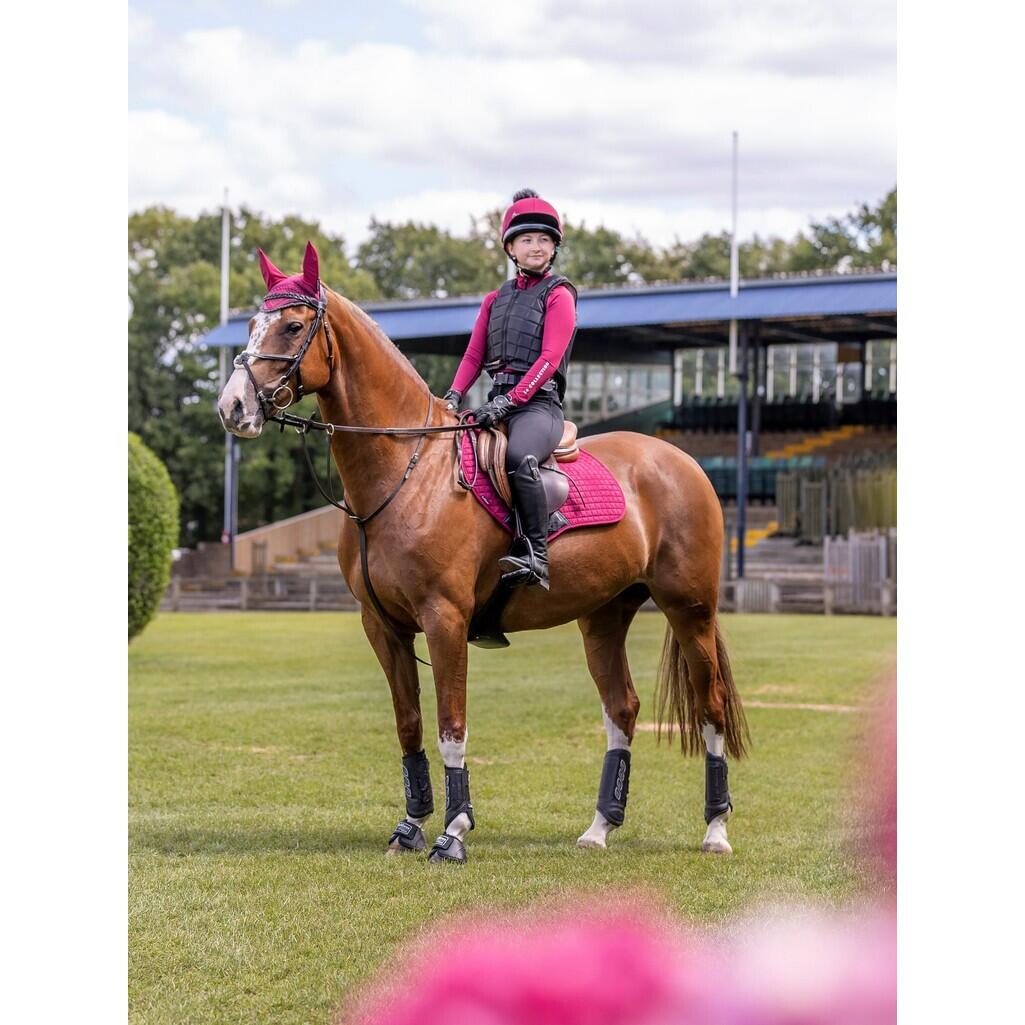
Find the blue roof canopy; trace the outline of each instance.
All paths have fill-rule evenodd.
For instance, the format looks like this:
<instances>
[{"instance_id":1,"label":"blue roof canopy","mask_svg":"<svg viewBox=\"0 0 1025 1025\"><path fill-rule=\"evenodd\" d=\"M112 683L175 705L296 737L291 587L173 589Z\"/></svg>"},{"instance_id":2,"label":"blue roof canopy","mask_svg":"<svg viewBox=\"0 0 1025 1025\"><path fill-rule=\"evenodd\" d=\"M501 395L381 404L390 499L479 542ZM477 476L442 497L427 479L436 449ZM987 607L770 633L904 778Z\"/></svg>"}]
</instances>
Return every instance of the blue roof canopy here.
<instances>
[{"instance_id":1,"label":"blue roof canopy","mask_svg":"<svg viewBox=\"0 0 1025 1025\"><path fill-rule=\"evenodd\" d=\"M579 331L655 326L672 328L741 320L786 321L874 315L889 318L895 317L897 308L897 279L895 273L747 281L741 284L737 297L731 299L727 283L654 285L641 287L581 290L577 301ZM449 299L373 302L359 304L395 343L457 336L469 336L483 296ZM247 343L249 314L240 314L210 331L202 340L204 345L243 348Z\"/></svg>"}]
</instances>

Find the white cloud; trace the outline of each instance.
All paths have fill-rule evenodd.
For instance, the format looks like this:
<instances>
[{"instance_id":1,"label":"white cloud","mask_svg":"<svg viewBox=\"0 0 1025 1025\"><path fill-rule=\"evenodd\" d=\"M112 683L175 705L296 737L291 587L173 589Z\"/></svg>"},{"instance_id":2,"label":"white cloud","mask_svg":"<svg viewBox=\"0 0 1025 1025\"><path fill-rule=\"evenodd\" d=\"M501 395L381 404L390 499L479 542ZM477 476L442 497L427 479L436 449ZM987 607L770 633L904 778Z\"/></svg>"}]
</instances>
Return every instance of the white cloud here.
<instances>
[{"instance_id":1,"label":"white cloud","mask_svg":"<svg viewBox=\"0 0 1025 1025\"><path fill-rule=\"evenodd\" d=\"M853 10L776 1L740 11L739 4L642 4L524 1L515 10L445 0L408 0L422 14L437 45L433 53L380 43L309 41L289 46L239 27L194 31L164 40L139 32L148 47L139 76L150 109L132 114L131 202L163 201L183 209L230 184L233 199L272 214L300 211L359 239L372 212L381 219L422 219L463 231L470 216L503 204L516 187L532 185L577 220L582 214L628 232L634 225L653 241L725 228L729 222L730 131L740 130L742 230L790 234L810 219L880 197L895 181L895 121L889 4L869 3Z\"/></svg>"},{"instance_id":2,"label":"white cloud","mask_svg":"<svg viewBox=\"0 0 1025 1025\"><path fill-rule=\"evenodd\" d=\"M756 3L741 3L736 0L641 0L630 4L617 0L520 0L515 7L479 4L476 0L403 0L426 19L426 34L438 49L458 52L467 50L503 57L518 56L574 57L592 61L647 65L658 62L690 67L775 68L783 74L865 74L881 64L895 65L896 4L891 0L864 0L854 5L842 0L760 0Z\"/></svg>"},{"instance_id":3,"label":"white cloud","mask_svg":"<svg viewBox=\"0 0 1025 1025\"><path fill-rule=\"evenodd\" d=\"M153 35L153 27L151 19L140 13L134 6L129 6L127 10L127 42L130 50L138 50L148 45Z\"/></svg>"},{"instance_id":4,"label":"white cloud","mask_svg":"<svg viewBox=\"0 0 1025 1025\"><path fill-rule=\"evenodd\" d=\"M130 210L153 204L169 205L188 214L212 208L220 203L223 187L233 177L237 179L230 154L220 140L209 138L199 126L185 119L160 111L131 111L128 118L128 193ZM253 182L247 182L243 188L255 188Z\"/></svg>"}]
</instances>

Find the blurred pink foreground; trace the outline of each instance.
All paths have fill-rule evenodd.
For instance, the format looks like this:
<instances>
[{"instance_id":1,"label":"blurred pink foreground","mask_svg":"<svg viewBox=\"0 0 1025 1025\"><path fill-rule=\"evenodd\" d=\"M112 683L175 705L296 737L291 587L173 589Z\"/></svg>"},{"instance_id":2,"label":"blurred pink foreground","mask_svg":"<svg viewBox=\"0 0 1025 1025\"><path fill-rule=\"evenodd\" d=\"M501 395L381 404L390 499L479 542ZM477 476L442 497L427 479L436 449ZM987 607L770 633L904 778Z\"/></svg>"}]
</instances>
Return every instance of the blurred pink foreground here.
<instances>
[{"instance_id":1,"label":"blurred pink foreground","mask_svg":"<svg viewBox=\"0 0 1025 1025\"><path fill-rule=\"evenodd\" d=\"M473 925L431 935L430 949L409 958L408 967L341 1020L366 1025L414 1025L437 1020L465 1025L676 1025L879 1025L896 1020L896 933L893 913L882 909L857 915L787 910L737 923L730 937L668 931L653 915L596 915L584 909L570 910L532 924L523 917Z\"/></svg>"}]
</instances>

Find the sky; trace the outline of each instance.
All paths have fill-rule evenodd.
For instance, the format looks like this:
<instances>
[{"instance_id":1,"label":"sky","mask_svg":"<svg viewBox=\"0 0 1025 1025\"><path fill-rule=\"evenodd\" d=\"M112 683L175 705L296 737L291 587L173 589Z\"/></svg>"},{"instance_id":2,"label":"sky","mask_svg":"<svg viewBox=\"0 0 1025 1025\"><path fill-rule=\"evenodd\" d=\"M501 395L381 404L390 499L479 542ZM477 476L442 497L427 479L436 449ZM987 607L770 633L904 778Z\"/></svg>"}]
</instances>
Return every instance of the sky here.
<instances>
[{"instance_id":1,"label":"sky","mask_svg":"<svg viewBox=\"0 0 1025 1025\"><path fill-rule=\"evenodd\" d=\"M793 235L812 221L876 201L896 184L896 6L892 0L751 0L633 0L522 0L515 4L482 4L477 0L384 0L375 4L293 0L131 2L128 20L128 210L160 203L187 214L216 208L227 186L230 201L275 216L296 212L344 235L350 251L366 237L370 220L430 222L464 235L474 217L508 204L516 188L533 187L573 222L607 226L661 246L730 228L731 132L739 132L739 235Z\"/></svg>"}]
</instances>

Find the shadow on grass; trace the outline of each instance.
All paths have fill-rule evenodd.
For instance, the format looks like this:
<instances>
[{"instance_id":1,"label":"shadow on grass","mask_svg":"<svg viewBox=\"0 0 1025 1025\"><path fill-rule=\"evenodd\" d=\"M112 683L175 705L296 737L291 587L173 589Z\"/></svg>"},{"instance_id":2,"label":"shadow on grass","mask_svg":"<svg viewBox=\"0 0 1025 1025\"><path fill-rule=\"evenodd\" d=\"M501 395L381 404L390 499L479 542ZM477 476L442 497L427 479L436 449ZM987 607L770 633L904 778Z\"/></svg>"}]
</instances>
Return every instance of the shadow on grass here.
<instances>
[{"instance_id":1,"label":"shadow on grass","mask_svg":"<svg viewBox=\"0 0 1025 1025\"><path fill-rule=\"evenodd\" d=\"M133 828L130 833L129 848L132 853L154 853L172 856L201 855L236 855L270 853L319 854L378 853L383 855L389 835L387 827L368 829L359 827L315 828L297 830L248 828L222 829L144 826ZM596 858L615 856L618 851L640 853L700 853L700 841L667 838L635 837L613 838L607 851L585 850L576 847L576 834L540 836L535 832L486 831L483 835L471 835L467 843L469 849L477 848L483 853L536 851L563 855L567 854ZM435 834L429 824L425 830L429 845ZM440 818L435 828L439 834L443 826Z\"/></svg>"},{"instance_id":2,"label":"shadow on grass","mask_svg":"<svg viewBox=\"0 0 1025 1025\"><path fill-rule=\"evenodd\" d=\"M376 851L383 852L390 834L385 830L369 831L342 827L294 830L241 828L233 829L197 829L138 827L130 831L129 848L132 853L149 852L170 855L211 855L283 852L314 854Z\"/></svg>"}]
</instances>

